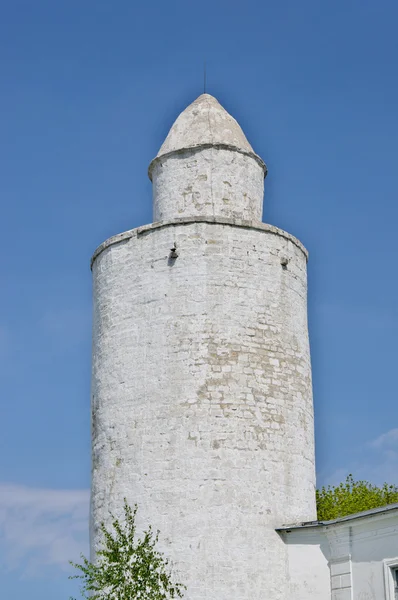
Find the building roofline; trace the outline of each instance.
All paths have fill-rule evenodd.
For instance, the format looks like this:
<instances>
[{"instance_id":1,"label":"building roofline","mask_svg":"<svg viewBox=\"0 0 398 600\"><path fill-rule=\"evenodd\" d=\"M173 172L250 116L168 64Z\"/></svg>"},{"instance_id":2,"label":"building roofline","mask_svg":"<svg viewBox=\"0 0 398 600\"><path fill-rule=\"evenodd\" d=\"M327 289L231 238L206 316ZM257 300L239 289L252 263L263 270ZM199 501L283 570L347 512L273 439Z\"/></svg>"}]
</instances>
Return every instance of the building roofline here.
<instances>
[{"instance_id":1,"label":"building roofline","mask_svg":"<svg viewBox=\"0 0 398 600\"><path fill-rule=\"evenodd\" d=\"M179 218L168 221L157 222L130 230L111 237L98 246L91 259L91 269L97 257L106 249L111 246L132 238L158 229L177 226L203 223L228 226L255 230L280 236L288 240L301 250L308 262L308 252L304 246L297 238L285 231L275 226L258 221L252 221L219 217L203 217L196 216Z\"/></svg>"},{"instance_id":2,"label":"building roofline","mask_svg":"<svg viewBox=\"0 0 398 600\"><path fill-rule=\"evenodd\" d=\"M293 530L309 529L322 527L326 527L331 525L338 524L380 515L396 511L398 512L398 503L394 503L386 506L376 508L366 511L355 513L347 516L325 521L311 521L282 526L283 527L276 528L276 531L281 532L289 532Z\"/></svg>"},{"instance_id":3,"label":"building roofline","mask_svg":"<svg viewBox=\"0 0 398 600\"><path fill-rule=\"evenodd\" d=\"M182 154L186 152L190 152L194 153L211 148L236 152L247 156L255 160L263 170L264 174L264 179L267 175L268 171L265 163L260 156L253 151L249 151L230 144L222 143L199 143L201 144L191 145L166 152L162 154L158 154L150 163L148 170L149 179L152 181L152 174L154 166L157 162L160 162L172 156Z\"/></svg>"}]
</instances>

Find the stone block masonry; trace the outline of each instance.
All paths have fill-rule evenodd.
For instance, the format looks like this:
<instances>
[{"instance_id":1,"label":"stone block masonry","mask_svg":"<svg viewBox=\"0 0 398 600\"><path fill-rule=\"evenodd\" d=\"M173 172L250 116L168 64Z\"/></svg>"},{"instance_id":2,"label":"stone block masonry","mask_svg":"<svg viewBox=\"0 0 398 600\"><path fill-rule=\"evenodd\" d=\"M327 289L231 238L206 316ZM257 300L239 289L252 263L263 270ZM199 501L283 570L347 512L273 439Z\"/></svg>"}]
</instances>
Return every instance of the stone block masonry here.
<instances>
[{"instance_id":1,"label":"stone block masonry","mask_svg":"<svg viewBox=\"0 0 398 600\"><path fill-rule=\"evenodd\" d=\"M175 564L181 579L188 585L187 600L281 600L287 597L287 558L285 545L274 529L284 523L315 519L313 421L310 359L307 326L306 252L296 239L272 226L216 218L176 221L144 227L111 239L99 248L93 261L94 305L92 404L93 457L91 530L93 553L98 545L98 524L103 520L109 524L111 513L120 514L124 498L139 505L139 525L160 528L162 548ZM178 256L171 259L170 250L175 244Z\"/></svg>"},{"instance_id":2,"label":"stone block masonry","mask_svg":"<svg viewBox=\"0 0 398 600\"><path fill-rule=\"evenodd\" d=\"M266 165L253 151L239 125L211 95L203 94L178 117L148 171L153 183L154 223L113 237L98 248L92 260L94 295L92 392L92 474L91 529L92 558L100 544L99 523L111 524L112 514L120 517L124 499L139 506L139 528L151 525L161 532L161 549L173 562L181 580L187 587L186 600L291 600L288 565L288 549L275 529L286 523L312 520L316 518L311 370L307 324L307 253L298 240L273 226L261 223Z\"/></svg>"},{"instance_id":3,"label":"stone block masonry","mask_svg":"<svg viewBox=\"0 0 398 600\"><path fill-rule=\"evenodd\" d=\"M189 217L216 216L228 218L255 219L261 222L263 202L265 164L255 155L236 151L236 149L223 146L217 147L213 146L208 147L204 146L177 152L155 159L150 169L153 182L154 214L155 221L164 221L177 217Z\"/></svg>"}]
</instances>

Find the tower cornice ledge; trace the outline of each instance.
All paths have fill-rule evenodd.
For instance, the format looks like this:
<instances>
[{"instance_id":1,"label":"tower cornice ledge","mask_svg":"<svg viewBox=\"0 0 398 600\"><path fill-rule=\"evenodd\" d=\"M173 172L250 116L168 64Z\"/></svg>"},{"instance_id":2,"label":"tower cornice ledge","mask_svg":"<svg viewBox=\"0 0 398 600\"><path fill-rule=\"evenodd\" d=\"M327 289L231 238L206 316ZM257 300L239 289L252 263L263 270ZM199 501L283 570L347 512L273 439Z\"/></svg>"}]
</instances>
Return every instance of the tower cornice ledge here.
<instances>
[{"instance_id":1,"label":"tower cornice ledge","mask_svg":"<svg viewBox=\"0 0 398 600\"><path fill-rule=\"evenodd\" d=\"M203 144L192 145L185 147L176 149L157 156L152 160L148 168L148 175L150 180L152 181L152 173L154 165L159 162L162 162L169 157L176 155L183 154L190 151L194 153L210 148L233 151L253 158L260 166L263 170L264 174L264 179L267 175L267 166L260 156L258 156L255 152L251 152L230 144L220 143L201 143Z\"/></svg>"},{"instance_id":2,"label":"tower cornice ledge","mask_svg":"<svg viewBox=\"0 0 398 600\"><path fill-rule=\"evenodd\" d=\"M229 226L255 230L270 233L284 238L290 241L302 251L307 261L309 253L302 243L295 237L287 232L272 225L256 221L217 217L210 217L189 217L177 218L172 220L157 222L129 230L111 237L98 246L92 256L90 266L92 267L97 257L106 249L111 246L128 240L134 237L138 237L142 235L158 229L180 225L186 225L198 223L203 223Z\"/></svg>"}]
</instances>

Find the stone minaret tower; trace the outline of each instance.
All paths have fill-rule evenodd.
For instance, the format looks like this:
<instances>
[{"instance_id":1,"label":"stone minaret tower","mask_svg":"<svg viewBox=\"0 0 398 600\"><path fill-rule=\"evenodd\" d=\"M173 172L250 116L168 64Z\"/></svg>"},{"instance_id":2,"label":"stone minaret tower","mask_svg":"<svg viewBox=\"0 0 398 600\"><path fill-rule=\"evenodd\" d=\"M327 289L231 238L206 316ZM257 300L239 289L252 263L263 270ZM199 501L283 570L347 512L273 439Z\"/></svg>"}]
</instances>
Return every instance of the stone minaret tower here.
<instances>
[{"instance_id":1,"label":"stone minaret tower","mask_svg":"<svg viewBox=\"0 0 398 600\"><path fill-rule=\"evenodd\" d=\"M237 122L209 94L202 95L179 116L148 171L153 184L154 223L118 235L102 243L93 256L94 308L92 397L92 486L91 531L93 553L99 544L98 523L120 513L124 497L139 506L140 527L150 524L161 532L162 550L170 557L187 588L187 600L288 600L286 550L275 529L283 524L315 519L313 419L310 358L307 325L307 251L295 237L273 226L262 223L263 186L266 166L253 150Z\"/></svg>"}]
</instances>

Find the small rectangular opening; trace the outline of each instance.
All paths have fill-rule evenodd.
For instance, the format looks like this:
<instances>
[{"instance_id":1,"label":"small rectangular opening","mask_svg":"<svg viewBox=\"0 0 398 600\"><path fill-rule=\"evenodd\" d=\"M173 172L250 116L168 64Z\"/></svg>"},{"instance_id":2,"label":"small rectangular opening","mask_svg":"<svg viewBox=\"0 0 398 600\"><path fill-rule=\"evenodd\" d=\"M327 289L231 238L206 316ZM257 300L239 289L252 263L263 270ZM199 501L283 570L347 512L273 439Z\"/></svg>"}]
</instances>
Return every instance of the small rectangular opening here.
<instances>
[{"instance_id":1,"label":"small rectangular opening","mask_svg":"<svg viewBox=\"0 0 398 600\"><path fill-rule=\"evenodd\" d=\"M394 585L394 600L398 600L398 567L394 567L396 568L392 568L392 573Z\"/></svg>"},{"instance_id":2,"label":"small rectangular opening","mask_svg":"<svg viewBox=\"0 0 398 600\"><path fill-rule=\"evenodd\" d=\"M384 595L385 600L398 600L398 557L393 558L383 559L384 567L385 597Z\"/></svg>"}]
</instances>

